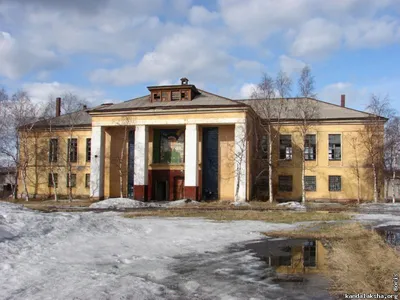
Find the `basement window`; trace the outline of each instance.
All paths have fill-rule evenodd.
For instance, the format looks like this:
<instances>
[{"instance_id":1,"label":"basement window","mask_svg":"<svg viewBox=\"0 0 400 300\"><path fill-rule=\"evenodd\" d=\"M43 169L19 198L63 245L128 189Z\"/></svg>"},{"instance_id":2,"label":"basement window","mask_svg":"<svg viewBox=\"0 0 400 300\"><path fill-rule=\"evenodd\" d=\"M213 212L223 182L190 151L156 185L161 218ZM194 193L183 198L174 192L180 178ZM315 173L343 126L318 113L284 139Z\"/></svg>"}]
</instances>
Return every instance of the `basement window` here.
<instances>
[{"instance_id":1,"label":"basement window","mask_svg":"<svg viewBox=\"0 0 400 300\"><path fill-rule=\"evenodd\" d=\"M341 191L342 187L341 180L341 176L329 176L329 191L338 192L336 191Z\"/></svg>"},{"instance_id":2,"label":"basement window","mask_svg":"<svg viewBox=\"0 0 400 300\"><path fill-rule=\"evenodd\" d=\"M316 191L316 176L306 176L304 177L305 185L305 191Z\"/></svg>"},{"instance_id":3,"label":"basement window","mask_svg":"<svg viewBox=\"0 0 400 300\"><path fill-rule=\"evenodd\" d=\"M279 176L279 191L284 192L292 192L293 186L293 177L291 176Z\"/></svg>"},{"instance_id":4,"label":"basement window","mask_svg":"<svg viewBox=\"0 0 400 300\"><path fill-rule=\"evenodd\" d=\"M279 159L284 160L291 160L292 158L292 146L291 135L281 135L280 138L280 144Z\"/></svg>"},{"instance_id":5,"label":"basement window","mask_svg":"<svg viewBox=\"0 0 400 300\"><path fill-rule=\"evenodd\" d=\"M305 160L309 161L313 161L316 160L316 135L314 134L310 135L306 135L304 143L304 152Z\"/></svg>"},{"instance_id":6,"label":"basement window","mask_svg":"<svg viewBox=\"0 0 400 300\"><path fill-rule=\"evenodd\" d=\"M339 134L329 134L329 160L341 160L341 135Z\"/></svg>"}]
</instances>

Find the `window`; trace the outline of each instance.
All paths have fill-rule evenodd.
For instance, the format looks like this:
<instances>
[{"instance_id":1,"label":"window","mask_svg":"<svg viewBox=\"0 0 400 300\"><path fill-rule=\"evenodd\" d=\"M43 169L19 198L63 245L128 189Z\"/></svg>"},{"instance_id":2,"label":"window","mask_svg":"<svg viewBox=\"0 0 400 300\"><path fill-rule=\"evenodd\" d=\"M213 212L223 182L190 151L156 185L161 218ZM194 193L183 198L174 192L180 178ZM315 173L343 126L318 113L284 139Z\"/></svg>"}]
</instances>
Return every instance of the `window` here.
<instances>
[{"instance_id":1,"label":"window","mask_svg":"<svg viewBox=\"0 0 400 300\"><path fill-rule=\"evenodd\" d=\"M268 158L269 145L268 142L268 136L264 136L266 135L262 136L260 143L260 148L259 150L261 154L261 158L264 159Z\"/></svg>"},{"instance_id":2,"label":"window","mask_svg":"<svg viewBox=\"0 0 400 300\"><path fill-rule=\"evenodd\" d=\"M89 162L91 161L91 138L87 138L86 141L86 161Z\"/></svg>"},{"instance_id":3,"label":"window","mask_svg":"<svg viewBox=\"0 0 400 300\"><path fill-rule=\"evenodd\" d=\"M329 191L341 191L341 176L329 176Z\"/></svg>"},{"instance_id":4,"label":"window","mask_svg":"<svg viewBox=\"0 0 400 300\"><path fill-rule=\"evenodd\" d=\"M292 158L292 146L291 135L281 135L280 138L280 146L279 159L291 160Z\"/></svg>"},{"instance_id":5,"label":"window","mask_svg":"<svg viewBox=\"0 0 400 300\"><path fill-rule=\"evenodd\" d=\"M54 138L49 140L49 162L57 162L58 156L58 139Z\"/></svg>"},{"instance_id":6,"label":"window","mask_svg":"<svg viewBox=\"0 0 400 300\"><path fill-rule=\"evenodd\" d=\"M67 158L69 162L77 162L77 139L75 138L71 138L73 139L68 139L68 156Z\"/></svg>"},{"instance_id":7,"label":"window","mask_svg":"<svg viewBox=\"0 0 400 300\"><path fill-rule=\"evenodd\" d=\"M304 150L305 160L316 160L316 135L312 134L314 135L306 135L304 143Z\"/></svg>"},{"instance_id":8,"label":"window","mask_svg":"<svg viewBox=\"0 0 400 300\"><path fill-rule=\"evenodd\" d=\"M85 187L88 188L90 187L90 174L85 174Z\"/></svg>"},{"instance_id":9,"label":"window","mask_svg":"<svg viewBox=\"0 0 400 300\"><path fill-rule=\"evenodd\" d=\"M316 176L306 176L304 177L305 185L305 191L316 191Z\"/></svg>"},{"instance_id":10,"label":"window","mask_svg":"<svg viewBox=\"0 0 400 300\"><path fill-rule=\"evenodd\" d=\"M169 101L169 93L165 91L164 90L161 94L161 101Z\"/></svg>"},{"instance_id":11,"label":"window","mask_svg":"<svg viewBox=\"0 0 400 300\"><path fill-rule=\"evenodd\" d=\"M153 95L153 102L159 102L161 100L160 93L158 92L154 92Z\"/></svg>"},{"instance_id":12,"label":"window","mask_svg":"<svg viewBox=\"0 0 400 300\"><path fill-rule=\"evenodd\" d=\"M292 176L279 176L279 191L286 192L292 192L293 180Z\"/></svg>"},{"instance_id":13,"label":"window","mask_svg":"<svg viewBox=\"0 0 400 300\"><path fill-rule=\"evenodd\" d=\"M58 174L56 173L49 173L48 176L48 187L58 187ZM54 180L53 182L53 178L54 176Z\"/></svg>"},{"instance_id":14,"label":"window","mask_svg":"<svg viewBox=\"0 0 400 300\"><path fill-rule=\"evenodd\" d=\"M341 135L339 134L330 134L329 137L329 160L341 160Z\"/></svg>"},{"instance_id":15,"label":"window","mask_svg":"<svg viewBox=\"0 0 400 300\"><path fill-rule=\"evenodd\" d=\"M153 150L153 163L175 164L179 164L184 162L184 149L185 133L184 129L154 129Z\"/></svg>"},{"instance_id":16,"label":"window","mask_svg":"<svg viewBox=\"0 0 400 300\"><path fill-rule=\"evenodd\" d=\"M303 247L304 251L304 261L303 263L304 267L315 267L316 265L316 241L314 240L310 240L306 242L305 242Z\"/></svg>"},{"instance_id":17,"label":"window","mask_svg":"<svg viewBox=\"0 0 400 300\"><path fill-rule=\"evenodd\" d=\"M279 266L291 266L292 260L292 254L291 256L292 249L290 246L286 246L279 249L280 251L285 252L286 255L280 256L279 256L278 260Z\"/></svg>"},{"instance_id":18,"label":"window","mask_svg":"<svg viewBox=\"0 0 400 300\"><path fill-rule=\"evenodd\" d=\"M180 91L173 91L172 94L172 99L170 100L174 101L178 101L181 100L181 96Z\"/></svg>"},{"instance_id":19,"label":"window","mask_svg":"<svg viewBox=\"0 0 400 300\"><path fill-rule=\"evenodd\" d=\"M70 174L70 176L67 175L67 187L76 187L76 174ZM70 181L71 179L71 183Z\"/></svg>"}]
</instances>

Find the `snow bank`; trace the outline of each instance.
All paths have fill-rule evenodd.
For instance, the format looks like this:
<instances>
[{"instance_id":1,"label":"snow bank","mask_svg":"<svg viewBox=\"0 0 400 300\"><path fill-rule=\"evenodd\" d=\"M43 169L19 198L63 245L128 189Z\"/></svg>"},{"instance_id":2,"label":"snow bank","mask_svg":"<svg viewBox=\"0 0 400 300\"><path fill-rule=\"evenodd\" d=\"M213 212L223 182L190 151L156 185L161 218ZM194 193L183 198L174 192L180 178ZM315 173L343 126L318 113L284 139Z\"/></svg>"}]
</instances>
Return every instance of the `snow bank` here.
<instances>
[{"instance_id":1,"label":"snow bank","mask_svg":"<svg viewBox=\"0 0 400 300\"><path fill-rule=\"evenodd\" d=\"M134 200L127 198L111 198L106 200L105 200L94 203L89 206L90 208L109 209L114 209L133 208L154 207L158 207L161 205L157 205L153 203L148 203L141 201Z\"/></svg>"},{"instance_id":2,"label":"snow bank","mask_svg":"<svg viewBox=\"0 0 400 300\"><path fill-rule=\"evenodd\" d=\"M200 202L195 201L188 199L183 199L174 201L162 202L145 202L131 199L127 198L111 198L106 200L105 200L94 203L88 207L92 208L101 209L114 209L137 208L143 208L166 207L175 207L188 206L192 206L200 204Z\"/></svg>"},{"instance_id":3,"label":"snow bank","mask_svg":"<svg viewBox=\"0 0 400 300\"><path fill-rule=\"evenodd\" d=\"M290 209L297 210L306 210L306 207L302 204L298 202L292 201L288 202L286 202L278 204L277 206L284 207L286 207Z\"/></svg>"}]
</instances>

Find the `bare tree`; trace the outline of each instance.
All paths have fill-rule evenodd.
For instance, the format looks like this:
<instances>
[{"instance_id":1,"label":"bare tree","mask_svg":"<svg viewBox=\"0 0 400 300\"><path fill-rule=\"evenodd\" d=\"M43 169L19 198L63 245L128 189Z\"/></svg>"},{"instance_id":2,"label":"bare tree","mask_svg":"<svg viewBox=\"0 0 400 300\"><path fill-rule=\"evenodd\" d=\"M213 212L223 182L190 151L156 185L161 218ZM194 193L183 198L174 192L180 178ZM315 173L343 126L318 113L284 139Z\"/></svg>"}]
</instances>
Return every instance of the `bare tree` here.
<instances>
[{"instance_id":1,"label":"bare tree","mask_svg":"<svg viewBox=\"0 0 400 300\"><path fill-rule=\"evenodd\" d=\"M132 125L132 121L129 117L125 117L120 121L116 122L120 129L122 126L122 130L123 138L122 136L121 146L118 155L110 157L110 163L118 169L119 176L119 180L120 198L124 197L123 187L124 185L124 179L127 173L127 155L128 145L129 131Z\"/></svg>"},{"instance_id":2,"label":"bare tree","mask_svg":"<svg viewBox=\"0 0 400 300\"><path fill-rule=\"evenodd\" d=\"M348 143L350 147L354 157L350 165L351 169L351 171L356 178L357 180L357 203L359 204L361 201L362 196L361 193L361 167L365 164L361 160L360 152L361 146L360 136L359 136L357 132L357 136L349 136L348 139Z\"/></svg>"},{"instance_id":3,"label":"bare tree","mask_svg":"<svg viewBox=\"0 0 400 300\"><path fill-rule=\"evenodd\" d=\"M73 139L77 129L80 124L80 120L87 104L86 100L82 99L77 95L70 92L66 92L60 96L61 100L60 110L61 115L59 118L55 118L56 106L55 96L49 94L49 99L44 109L43 115L46 120L46 128L49 138L49 147L51 147L50 142L51 144L50 138L57 139L58 144L55 150L57 159L54 157L49 157L49 166L52 179L55 200L58 201L57 182L55 175L59 170L66 170L67 181L68 185L68 198L71 202L73 198L73 180L72 176L77 158L76 153L75 153L77 145L73 144ZM62 117L62 130L60 130L60 119ZM61 146L67 144L66 150Z\"/></svg>"},{"instance_id":4,"label":"bare tree","mask_svg":"<svg viewBox=\"0 0 400 300\"><path fill-rule=\"evenodd\" d=\"M27 201L29 200L29 196L27 184L28 176L28 167L32 159L31 151L32 147L32 139L30 133L32 132L37 115L37 108L30 100L26 92L21 90L12 95L11 99L3 98L2 105L2 109L3 113L1 121L0 148L0 153L13 163L16 167L15 183L17 183L20 175L24 189L24 194ZM17 197L17 189L15 189L14 199Z\"/></svg>"},{"instance_id":5,"label":"bare tree","mask_svg":"<svg viewBox=\"0 0 400 300\"><path fill-rule=\"evenodd\" d=\"M399 167L400 149L400 117L395 117L390 119L385 129L385 169L390 172L391 176L388 176L388 182L387 186L389 186L389 182L391 182L392 192L392 202L395 203L396 199L395 185L397 177L397 172Z\"/></svg>"},{"instance_id":6,"label":"bare tree","mask_svg":"<svg viewBox=\"0 0 400 300\"><path fill-rule=\"evenodd\" d=\"M362 141L362 143L366 151L368 158L368 164L372 169L374 192L374 202L378 202L384 169L384 125L388 118L390 118L393 114L389 99L387 96L383 98L372 93L367 110L370 114L368 118L364 123L364 129L359 131Z\"/></svg>"},{"instance_id":7,"label":"bare tree","mask_svg":"<svg viewBox=\"0 0 400 300\"><path fill-rule=\"evenodd\" d=\"M269 201L274 202L273 178L274 174L273 151L276 141L279 136L282 124L282 120L286 117L288 110L288 106L287 97L289 97L291 90L291 79L282 71L278 73L275 79L264 73L256 89L253 93L252 98L256 100L253 103L255 109L258 113L256 120L257 125L253 130L257 146L256 153L262 152L256 159L261 160L258 164L257 174L255 180L256 182L263 174L268 173Z\"/></svg>"},{"instance_id":8,"label":"bare tree","mask_svg":"<svg viewBox=\"0 0 400 300\"><path fill-rule=\"evenodd\" d=\"M298 81L299 93L300 99L296 99L293 109L293 114L297 120L297 130L300 134L302 140L299 149L300 147L302 158L301 162L302 190L302 202L304 203L306 199L305 175L306 169L306 162L305 149L310 150L310 145L306 145L306 138L307 136L315 125L315 120L319 118L320 115L319 104L314 98L316 96L314 87L315 81L314 77L311 73L311 69L306 65L302 70Z\"/></svg>"}]
</instances>

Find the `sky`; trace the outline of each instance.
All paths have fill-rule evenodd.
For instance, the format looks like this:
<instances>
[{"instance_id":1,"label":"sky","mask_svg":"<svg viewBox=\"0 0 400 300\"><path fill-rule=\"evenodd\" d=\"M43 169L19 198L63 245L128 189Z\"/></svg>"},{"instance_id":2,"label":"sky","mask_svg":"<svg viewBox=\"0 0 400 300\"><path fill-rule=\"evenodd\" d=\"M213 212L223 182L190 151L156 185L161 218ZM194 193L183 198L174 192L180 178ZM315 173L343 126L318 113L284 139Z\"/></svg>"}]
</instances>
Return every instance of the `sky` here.
<instances>
[{"instance_id":1,"label":"sky","mask_svg":"<svg viewBox=\"0 0 400 300\"><path fill-rule=\"evenodd\" d=\"M317 98L325 101L340 104L340 94L346 94L346 106L364 110L372 93L389 97L394 107L400 111L400 0L348 0L332 1L310 0L205 0L68 0L0 0L0 85L10 93L20 89L26 90L34 101L46 101L50 95L56 96L66 91L78 94L93 104L123 101L146 94L148 85L177 84L180 77L186 77L199 88L235 99L249 97L264 72L273 76L282 69L296 81L300 70L305 65L309 65L315 77ZM293 87L292 96L296 96L297 91Z\"/></svg>"}]
</instances>

